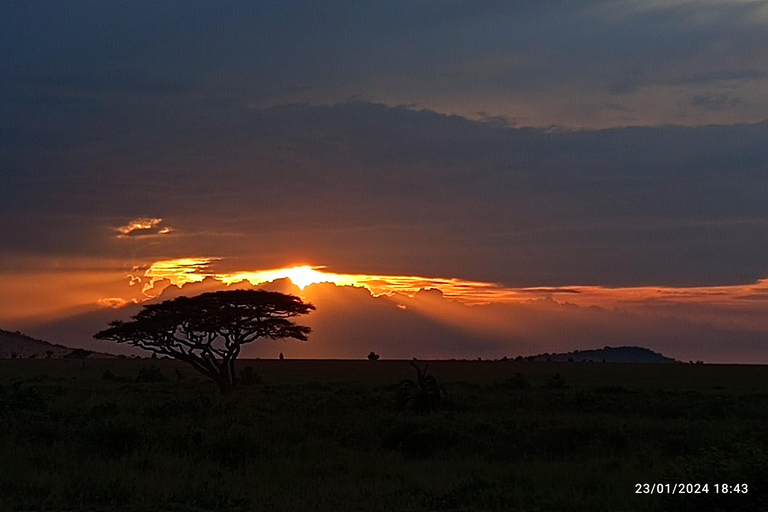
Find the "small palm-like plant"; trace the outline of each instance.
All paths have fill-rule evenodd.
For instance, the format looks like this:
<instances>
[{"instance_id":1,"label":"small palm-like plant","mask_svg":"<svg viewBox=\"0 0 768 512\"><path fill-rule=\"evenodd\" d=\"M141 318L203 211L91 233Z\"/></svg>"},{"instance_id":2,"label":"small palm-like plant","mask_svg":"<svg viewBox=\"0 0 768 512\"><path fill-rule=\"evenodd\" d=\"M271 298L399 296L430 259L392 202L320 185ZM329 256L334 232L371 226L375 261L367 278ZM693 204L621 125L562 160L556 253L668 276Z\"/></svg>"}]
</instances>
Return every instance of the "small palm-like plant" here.
<instances>
[{"instance_id":1,"label":"small palm-like plant","mask_svg":"<svg viewBox=\"0 0 768 512\"><path fill-rule=\"evenodd\" d=\"M398 388L397 395L397 404L399 408L410 409L419 413L434 411L440 408L445 397L445 392L436 379L432 376L427 374L428 364L422 369L412 361L411 364L417 372L417 380L407 379L401 382Z\"/></svg>"}]
</instances>

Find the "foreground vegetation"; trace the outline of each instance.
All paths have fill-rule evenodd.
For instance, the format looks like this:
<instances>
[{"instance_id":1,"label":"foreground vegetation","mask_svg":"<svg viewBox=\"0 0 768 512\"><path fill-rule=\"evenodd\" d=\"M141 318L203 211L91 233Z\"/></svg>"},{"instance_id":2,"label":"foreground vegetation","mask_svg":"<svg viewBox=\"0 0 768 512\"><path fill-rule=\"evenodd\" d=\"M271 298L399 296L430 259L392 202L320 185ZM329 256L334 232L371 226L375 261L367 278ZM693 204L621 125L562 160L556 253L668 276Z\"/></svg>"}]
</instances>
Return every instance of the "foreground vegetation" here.
<instances>
[{"instance_id":1,"label":"foreground vegetation","mask_svg":"<svg viewBox=\"0 0 768 512\"><path fill-rule=\"evenodd\" d=\"M577 511L714 510L768 510L768 367L689 365L642 365L466 361L430 363L429 372L444 390L438 410L421 413L397 403L399 383L417 376L407 361L240 361L242 381L235 391L225 396L189 368L172 361L118 360L68 361L46 360L0 360L0 510L368 510L372 511L463 510ZM635 483L710 483L709 494L668 496L635 494ZM713 483L749 484L749 494L715 494Z\"/></svg>"}]
</instances>

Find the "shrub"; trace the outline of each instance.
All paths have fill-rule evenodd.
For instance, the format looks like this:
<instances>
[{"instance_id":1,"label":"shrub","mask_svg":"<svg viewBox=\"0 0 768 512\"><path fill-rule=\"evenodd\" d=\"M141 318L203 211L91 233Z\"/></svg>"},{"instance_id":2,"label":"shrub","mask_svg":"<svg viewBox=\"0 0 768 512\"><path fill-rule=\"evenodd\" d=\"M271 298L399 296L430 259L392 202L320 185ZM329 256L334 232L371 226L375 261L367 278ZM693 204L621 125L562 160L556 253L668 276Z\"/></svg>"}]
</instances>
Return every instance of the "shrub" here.
<instances>
[{"instance_id":1,"label":"shrub","mask_svg":"<svg viewBox=\"0 0 768 512\"><path fill-rule=\"evenodd\" d=\"M417 380L406 379L399 385L397 393L397 406L402 409L410 409L418 413L430 412L439 409L441 406L446 393L433 376L427 374L427 364L423 369L411 362L417 373Z\"/></svg>"},{"instance_id":2,"label":"shrub","mask_svg":"<svg viewBox=\"0 0 768 512\"><path fill-rule=\"evenodd\" d=\"M159 367L154 365L147 367L142 367L139 371L136 381L139 382L152 383L161 382L165 380L165 378L162 373Z\"/></svg>"},{"instance_id":3,"label":"shrub","mask_svg":"<svg viewBox=\"0 0 768 512\"><path fill-rule=\"evenodd\" d=\"M527 378L522 375L522 374L518 372L513 376L506 381L506 386L512 389L525 389L530 387L530 383Z\"/></svg>"},{"instance_id":4,"label":"shrub","mask_svg":"<svg viewBox=\"0 0 768 512\"><path fill-rule=\"evenodd\" d=\"M258 451L253 432L241 426L236 426L228 430L218 432L210 438L207 447L208 454L211 459L220 462L225 466L232 469L241 468L257 458Z\"/></svg>"},{"instance_id":5,"label":"shrub","mask_svg":"<svg viewBox=\"0 0 768 512\"><path fill-rule=\"evenodd\" d=\"M457 445L460 439L456 432L440 425L413 423L403 423L395 426L382 435L382 447L399 451L405 457L411 459L430 458L439 452L447 450Z\"/></svg>"},{"instance_id":6,"label":"shrub","mask_svg":"<svg viewBox=\"0 0 768 512\"><path fill-rule=\"evenodd\" d=\"M103 372L102 376L102 380L113 381L118 380L118 378L111 372L112 371L108 369Z\"/></svg>"},{"instance_id":7,"label":"shrub","mask_svg":"<svg viewBox=\"0 0 768 512\"><path fill-rule=\"evenodd\" d=\"M132 426L119 422L118 421L100 421L86 429L83 433L82 441L89 451L94 452L106 458L117 459L130 454L137 450L141 446L142 442L140 432Z\"/></svg>"},{"instance_id":8,"label":"shrub","mask_svg":"<svg viewBox=\"0 0 768 512\"><path fill-rule=\"evenodd\" d=\"M254 370L252 366L246 366L240 373L240 382L245 385L249 385L258 384L262 382L261 376L257 374Z\"/></svg>"},{"instance_id":9,"label":"shrub","mask_svg":"<svg viewBox=\"0 0 768 512\"><path fill-rule=\"evenodd\" d=\"M562 388L566 387L565 380L559 372L547 380L546 386L552 388Z\"/></svg>"},{"instance_id":10,"label":"shrub","mask_svg":"<svg viewBox=\"0 0 768 512\"><path fill-rule=\"evenodd\" d=\"M39 411L45 411L48 407L48 402L34 387L22 388L23 383L20 381L13 383L8 389L0 387L0 413L6 413L18 410Z\"/></svg>"},{"instance_id":11,"label":"shrub","mask_svg":"<svg viewBox=\"0 0 768 512\"><path fill-rule=\"evenodd\" d=\"M105 403L101 403L96 405L91 408L88 414L88 418L97 419L115 416L119 413L119 408L116 403L110 402Z\"/></svg>"}]
</instances>

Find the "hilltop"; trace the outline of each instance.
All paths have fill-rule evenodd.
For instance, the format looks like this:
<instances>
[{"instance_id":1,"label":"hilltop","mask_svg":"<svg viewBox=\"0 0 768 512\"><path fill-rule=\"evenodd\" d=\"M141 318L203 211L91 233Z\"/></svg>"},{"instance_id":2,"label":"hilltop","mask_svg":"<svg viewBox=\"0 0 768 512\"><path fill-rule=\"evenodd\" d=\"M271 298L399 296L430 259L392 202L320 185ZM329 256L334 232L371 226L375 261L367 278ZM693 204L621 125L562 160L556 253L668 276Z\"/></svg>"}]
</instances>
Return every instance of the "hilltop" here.
<instances>
[{"instance_id":1,"label":"hilltop","mask_svg":"<svg viewBox=\"0 0 768 512\"><path fill-rule=\"evenodd\" d=\"M55 358L57 359L65 357L72 353L73 348L33 338L17 331L13 332L0 329L0 359L5 358ZM115 356L110 354L93 352L90 357L95 358L110 358Z\"/></svg>"},{"instance_id":2,"label":"hilltop","mask_svg":"<svg viewBox=\"0 0 768 512\"><path fill-rule=\"evenodd\" d=\"M535 361L570 362L599 362L622 363L677 363L678 361L646 348L633 346L613 347L607 346L601 349L577 350L566 353L556 353L552 354L546 353L528 357L527 359Z\"/></svg>"}]
</instances>

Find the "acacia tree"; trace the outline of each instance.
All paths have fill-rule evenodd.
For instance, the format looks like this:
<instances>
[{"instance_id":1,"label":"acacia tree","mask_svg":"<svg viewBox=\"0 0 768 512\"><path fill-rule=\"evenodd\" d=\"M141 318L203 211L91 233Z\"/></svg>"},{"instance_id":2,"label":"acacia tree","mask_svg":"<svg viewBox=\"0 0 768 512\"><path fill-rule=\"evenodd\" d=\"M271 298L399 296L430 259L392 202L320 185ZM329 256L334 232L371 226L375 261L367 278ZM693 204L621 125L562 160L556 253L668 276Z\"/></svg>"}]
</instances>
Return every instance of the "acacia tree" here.
<instances>
[{"instance_id":1,"label":"acacia tree","mask_svg":"<svg viewBox=\"0 0 768 512\"><path fill-rule=\"evenodd\" d=\"M235 384L235 361L240 353L241 346L261 338L293 338L306 341L311 328L294 324L290 319L299 315L306 314L315 309L312 304L306 303L296 296L261 290L233 290L206 293L193 297L182 297L156 304L145 305L141 311L126 322L118 321L111 322L109 328L95 334L94 338L129 344L158 354L165 355L188 363L199 372L215 381L223 394L229 392Z\"/></svg>"}]
</instances>

